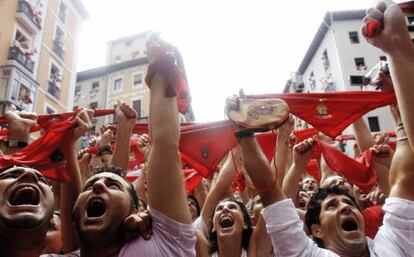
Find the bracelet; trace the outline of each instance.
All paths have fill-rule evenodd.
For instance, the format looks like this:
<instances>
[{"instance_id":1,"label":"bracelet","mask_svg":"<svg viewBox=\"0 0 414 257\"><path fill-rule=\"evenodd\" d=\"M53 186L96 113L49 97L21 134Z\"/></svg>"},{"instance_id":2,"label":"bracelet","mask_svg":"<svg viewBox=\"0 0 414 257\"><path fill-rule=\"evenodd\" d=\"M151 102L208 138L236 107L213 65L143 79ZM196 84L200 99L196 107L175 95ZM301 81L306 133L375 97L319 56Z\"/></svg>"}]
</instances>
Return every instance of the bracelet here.
<instances>
[{"instance_id":1,"label":"bracelet","mask_svg":"<svg viewBox=\"0 0 414 257\"><path fill-rule=\"evenodd\" d=\"M397 132L401 130L405 130L404 129L403 123L399 123L398 125Z\"/></svg>"},{"instance_id":2,"label":"bracelet","mask_svg":"<svg viewBox=\"0 0 414 257\"><path fill-rule=\"evenodd\" d=\"M26 142L14 140L9 140L7 141L6 142L6 146L12 148L18 148L18 147L22 148L27 146L29 144Z\"/></svg>"},{"instance_id":3,"label":"bracelet","mask_svg":"<svg viewBox=\"0 0 414 257\"><path fill-rule=\"evenodd\" d=\"M106 146L99 147L97 155L100 156L101 156L105 154L111 154L113 153L112 149L110 145L104 145Z\"/></svg>"},{"instance_id":4,"label":"bracelet","mask_svg":"<svg viewBox=\"0 0 414 257\"><path fill-rule=\"evenodd\" d=\"M401 136L403 137L398 137L396 140L397 142L404 141L408 140L408 137L406 136Z\"/></svg>"},{"instance_id":5,"label":"bracelet","mask_svg":"<svg viewBox=\"0 0 414 257\"><path fill-rule=\"evenodd\" d=\"M235 136L239 142L242 138L246 137L250 137L254 136L254 133L250 131L242 130L240 131L235 132Z\"/></svg>"}]
</instances>

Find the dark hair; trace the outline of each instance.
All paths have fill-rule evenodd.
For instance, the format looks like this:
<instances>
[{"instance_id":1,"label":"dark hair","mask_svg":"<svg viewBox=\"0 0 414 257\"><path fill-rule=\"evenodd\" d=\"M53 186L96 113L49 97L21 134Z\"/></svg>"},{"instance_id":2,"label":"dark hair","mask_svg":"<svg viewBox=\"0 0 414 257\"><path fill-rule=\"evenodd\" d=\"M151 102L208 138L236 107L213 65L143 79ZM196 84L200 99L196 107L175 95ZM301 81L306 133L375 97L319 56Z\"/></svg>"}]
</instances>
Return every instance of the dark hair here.
<instances>
[{"instance_id":1,"label":"dark hair","mask_svg":"<svg viewBox=\"0 0 414 257\"><path fill-rule=\"evenodd\" d=\"M249 214L244 204L243 203L236 200L230 198L226 198L219 202L216 206L221 203L226 201L230 201L235 203L240 207L243 217L245 225L247 225L247 228L243 230L242 235L242 239L241 246L247 251L251 235L253 231L253 227L250 218ZM214 220L214 211L210 219L209 236L210 253L218 252L217 232L212 232Z\"/></svg>"},{"instance_id":2,"label":"dark hair","mask_svg":"<svg viewBox=\"0 0 414 257\"><path fill-rule=\"evenodd\" d=\"M187 198L192 200L195 204L197 217L199 217L201 212L201 210L197 200L193 195L188 195Z\"/></svg>"},{"instance_id":3,"label":"dark hair","mask_svg":"<svg viewBox=\"0 0 414 257\"><path fill-rule=\"evenodd\" d=\"M131 206L136 209L138 209L139 205L139 199L135 190L134 189L133 185L127 180L123 169L119 167L112 165L103 164L98 166L92 171L93 175L94 175L106 172L115 174L119 176L125 180L129 186L128 189L131 199Z\"/></svg>"},{"instance_id":4,"label":"dark hair","mask_svg":"<svg viewBox=\"0 0 414 257\"><path fill-rule=\"evenodd\" d=\"M338 187L334 186L329 188L323 188L319 189L319 192L314 195L310 200L307 206L307 210L305 216L305 222L307 229L311 232L311 228L313 224L320 224L320 220L321 206L322 201L331 195L344 195L349 198L354 202L356 207L359 209L358 205L356 202L355 198L348 193ZM313 238L319 247L324 248L324 245L321 239L314 237Z\"/></svg>"}]
</instances>

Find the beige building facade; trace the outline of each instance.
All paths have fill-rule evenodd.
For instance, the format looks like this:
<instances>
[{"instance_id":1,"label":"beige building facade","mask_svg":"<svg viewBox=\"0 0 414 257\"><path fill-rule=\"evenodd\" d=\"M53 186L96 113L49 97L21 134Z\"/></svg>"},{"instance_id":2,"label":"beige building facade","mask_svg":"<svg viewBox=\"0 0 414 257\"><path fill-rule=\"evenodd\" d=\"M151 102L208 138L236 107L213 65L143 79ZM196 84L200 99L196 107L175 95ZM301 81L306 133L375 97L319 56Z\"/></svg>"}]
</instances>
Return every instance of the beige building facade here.
<instances>
[{"instance_id":1,"label":"beige building facade","mask_svg":"<svg viewBox=\"0 0 414 257\"><path fill-rule=\"evenodd\" d=\"M111 109L116 105L118 100L128 103L132 107L138 112L138 122L147 122L149 113L149 89L145 83L146 74L148 63L146 52L146 41L150 33L149 31L125 37L107 42L106 62L105 66L100 67L80 72L77 75L77 80L74 98L74 107L104 108ZM102 118L98 118L93 121L95 130L103 124L116 122L112 116ZM188 121L194 120L191 110L187 118Z\"/></svg>"},{"instance_id":2,"label":"beige building facade","mask_svg":"<svg viewBox=\"0 0 414 257\"><path fill-rule=\"evenodd\" d=\"M73 99L73 91L75 86L76 72L76 61L81 24L84 19L88 18L88 14L85 8L79 0L9 0L0 2L0 112L2 116L8 104L15 104L20 110L34 111L40 114L65 112L72 109Z\"/></svg>"}]
</instances>

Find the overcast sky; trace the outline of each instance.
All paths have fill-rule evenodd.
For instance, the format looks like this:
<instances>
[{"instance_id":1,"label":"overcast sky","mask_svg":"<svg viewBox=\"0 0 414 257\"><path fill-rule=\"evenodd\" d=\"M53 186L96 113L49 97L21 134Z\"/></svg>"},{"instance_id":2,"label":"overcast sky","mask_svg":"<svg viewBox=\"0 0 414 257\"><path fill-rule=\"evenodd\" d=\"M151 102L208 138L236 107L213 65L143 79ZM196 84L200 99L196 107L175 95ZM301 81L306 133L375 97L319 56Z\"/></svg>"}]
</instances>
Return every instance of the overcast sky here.
<instances>
[{"instance_id":1,"label":"overcast sky","mask_svg":"<svg viewBox=\"0 0 414 257\"><path fill-rule=\"evenodd\" d=\"M90 19L84 22L80 42L80 50L78 60L78 71L105 65L106 41L149 30L161 32L161 36L178 47L183 55L193 99L193 107L197 121L211 121L224 119L223 106L226 97L237 92L239 88L243 88L247 94L272 93L281 93L290 73L297 69L319 26L326 11L369 8L374 1L362 0L292 0L288 1L272 0L258 0L254 1L240 0L124 0L111 1L103 0L82 0L91 15Z\"/></svg>"}]
</instances>

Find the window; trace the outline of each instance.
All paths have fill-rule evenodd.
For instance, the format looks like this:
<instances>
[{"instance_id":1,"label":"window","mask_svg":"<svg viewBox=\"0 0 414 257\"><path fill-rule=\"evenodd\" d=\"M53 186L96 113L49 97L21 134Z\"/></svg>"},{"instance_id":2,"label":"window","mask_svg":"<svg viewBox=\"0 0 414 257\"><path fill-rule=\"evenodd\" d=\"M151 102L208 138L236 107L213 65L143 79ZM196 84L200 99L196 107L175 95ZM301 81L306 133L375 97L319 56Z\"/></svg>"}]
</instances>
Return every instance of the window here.
<instances>
[{"instance_id":1,"label":"window","mask_svg":"<svg viewBox=\"0 0 414 257\"><path fill-rule=\"evenodd\" d=\"M115 59L115 63L117 63L121 62L121 57L122 56L118 55L116 57L115 55L114 61Z\"/></svg>"},{"instance_id":2,"label":"window","mask_svg":"<svg viewBox=\"0 0 414 257\"><path fill-rule=\"evenodd\" d=\"M52 49L55 54L61 59L64 60L64 54L65 54L64 50L65 38L65 34L63 30L58 26L56 28L55 36L53 41L53 45Z\"/></svg>"},{"instance_id":3,"label":"window","mask_svg":"<svg viewBox=\"0 0 414 257\"><path fill-rule=\"evenodd\" d=\"M367 68L366 69L364 58L354 58L355 63L357 70L366 70Z\"/></svg>"},{"instance_id":4,"label":"window","mask_svg":"<svg viewBox=\"0 0 414 257\"><path fill-rule=\"evenodd\" d=\"M58 15L61 22L65 23L66 19L67 11L67 6L62 2L61 1L59 9L59 13Z\"/></svg>"},{"instance_id":5,"label":"window","mask_svg":"<svg viewBox=\"0 0 414 257\"><path fill-rule=\"evenodd\" d=\"M140 73L141 74L135 74L133 77L133 86L138 86L142 85L143 77L144 76Z\"/></svg>"},{"instance_id":6,"label":"window","mask_svg":"<svg viewBox=\"0 0 414 257\"><path fill-rule=\"evenodd\" d=\"M407 17L408 25L414 25L414 16L409 16Z\"/></svg>"},{"instance_id":7,"label":"window","mask_svg":"<svg viewBox=\"0 0 414 257\"><path fill-rule=\"evenodd\" d=\"M81 91L81 85L77 85L75 88L75 96L76 96L80 95Z\"/></svg>"},{"instance_id":8,"label":"window","mask_svg":"<svg viewBox=\"0 0 414 257\"><path fill-rule=\"evenodd\" d=\"M325 70L327 70L330 66L329 60L327 52L327 50L325 49L322 55L322 64Z\"/></svg>"},{"instance_id":9,"label":"window","mask_svg":"<svg viewBox=\"0 0 414 257\"><path fill-rule=\"evenodd\" d=\"M50 73L48 84L48 93L49 93L57 99L60 99L61 87L60 83L62 82L62 77L60 68L59 68L54 64L52 62Z\"/></svg>"},{"instance_id":10,"label":"window","mask_svg":"<svg viewBox=\"0 0 414 257\"><path fill-rule=\"evenodd\" d=\"M129 40L125 41L125 47L131 47L133 43L133 40Z\"/></svg>"},{"instance_id":11,"label":"window","mask_svg":"<svg viewBox=\"0 0 414 257\"><path fill-rule=\"evenodd\" d=\"M92 89L94 90L98 90L99 88L99 81L96 81L92 83Z\"/></svg>"},{"instance_id":12,"label":"window","mask_svg":"<svg viewBox=\"0 0 414 257\"><path fill-rule=\"evenodd\" d=\"M45 113L46 114L52 114L56 113L55 110L54 110L48 106L46 106Z\"/></svg>"},{"instance_id":13,"label":"window","mask_svg":"<svg viewBox=\"0 0 414 257\"><path fill-rule=\"evenodd\" d=\"M311 90L314 90L316 86L316 80L315 82L314 72L312 71L309 76L309 85Z\"/></svg>"},{"instance_id":14,"label":"window","mask_svg":"<svg viewBox=\"0 0 414 257\"><path fill-rule=\"evenodd\" d=\"M379 121L377 116L373 117L368 117L368 121L371 133L372 132L379 132L380 130Z\"/></svg>"},{"instance_id":15,"label":"window","mask_svg":"<svg viewBox=\"0 0 414 257\"><path fill-rule=\"evenodd\" d=\"M131 53L132 58L137 58L139 56L140 52L141 51L135 51Z\"/></svg>"},{"instance_id":16,"label":"window","mask_svg":"<svg viewBox=\"0 0 414 257\"><path fill-rule=\"evenodd\" d=\"M354 31L353 32L349 32L350 43L351 42L353 44L358 44L359 42L358 32Z\"/></svg>"},{"instance_id":17,"label":"window","mask_svg":"<svg viewBox=\"0 0 414 257\"><path fill-rule=\"evenodd\" d=\"M89 108L94 109L96 109L98 106L98 102L92 102L89 104Z\"/></svg>"},{"instance_id":18,"label":"window","mask_svg":"<svg viewBox=\"0 0 414 257\"><path fill-rule=\"evenodd\" d=\"M132 102L133 108L137 113L138 114L137 119L139 119L141 115L141 100L135 100Z\"/></svg>"},{"instance_id":19,"label":"window","mask_svg":"<svg viewBox=\"0 0 414 257\"><path fill-rule=\"evenodd\" d=\"M117 91L121 89L122 83L122 79L116 79L114 82L114 91Z\"/></svg>"},{"instance_id":20,"label":"window","mask_svg":"<svg viewBox=\"0 0 414 257\"><path fill-rule=\"evenodd\" d=\"M387 61L387 57L385 56L381 56L379 57L380 61Z\"/></svg>"},{"instance_id":21,"label":"window","mask_svg":"<svg viewBox=\"0 0 414 257\"><path fill-rule=\"evenodd\" d=\"M350 79L350 84L353 86L362 86L363 84L363 76L352 76L351 74Z\"/></svg>"}]
</instances>

